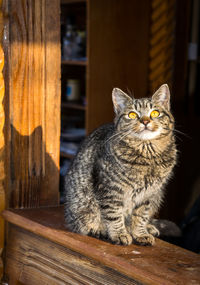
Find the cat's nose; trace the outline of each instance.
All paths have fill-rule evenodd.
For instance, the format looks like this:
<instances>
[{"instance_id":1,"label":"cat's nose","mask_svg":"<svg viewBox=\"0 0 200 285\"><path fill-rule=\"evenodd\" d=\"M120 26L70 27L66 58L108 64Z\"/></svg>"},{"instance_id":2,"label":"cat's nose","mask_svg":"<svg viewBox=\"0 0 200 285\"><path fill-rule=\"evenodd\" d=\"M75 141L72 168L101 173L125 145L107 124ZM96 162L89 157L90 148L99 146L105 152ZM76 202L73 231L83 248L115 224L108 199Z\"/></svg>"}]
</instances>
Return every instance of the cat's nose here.
<instances>
[{"instance_id":1,"label":"cat's nose","mask_svg":"<svg viewBox=\"0 0 200 285\"><path fill-rule=\"evenodd\" d=\"M150 123L150 119L149 118L144 116L144 117L141 118L141 124L142 122L145 126L149 124Z\"/></svg>"}]
</instances>

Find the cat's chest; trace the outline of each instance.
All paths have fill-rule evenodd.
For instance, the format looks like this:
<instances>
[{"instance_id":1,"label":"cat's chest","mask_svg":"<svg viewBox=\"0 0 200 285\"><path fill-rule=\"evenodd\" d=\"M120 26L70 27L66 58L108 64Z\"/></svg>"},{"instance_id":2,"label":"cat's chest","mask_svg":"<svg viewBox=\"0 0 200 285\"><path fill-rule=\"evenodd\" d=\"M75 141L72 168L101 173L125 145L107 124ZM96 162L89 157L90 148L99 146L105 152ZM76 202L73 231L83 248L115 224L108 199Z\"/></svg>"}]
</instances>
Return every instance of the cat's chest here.
<instances>
[{"instance_id":1,"label":"cat's chest","mask_svg":"<svg viewBox=\"0 0 200 285\"><path fill-rule=\"evenodd\" d=\"M144 189L143 189L136 195L135 196L135 191L132 190L134 189L129 188L124 192L123 201L123 210L125 215L131 214L133 207L143 203L142 202L147 198L147 196Z\"/></svg>"},{"instance_id":2,"label":"cat's chest","mask_svg":"<svg viewBox=\"0 0 200 285\"><path fill-rule=\"evenodd\" d=\"M149 200L153 200L155 197L160 195L161 187L161 183L155 179L149 183L143 179L137 183L133 184L133 187L128 187L124 189L123 202L123 211L125 215L126 216L131 214L134 208L139 206L145 202Z\"/></svg>"},{"instance_id":3,"label":"cat's chest","mask_svg":"<svg viewBox=\"0 0 200 285\"><path fill-rule=\"evenodd\" d=\"M124 192L123 198L123 202L124 208L128 208L132 206L133 206L133 204L137 205L142 203L143 201L147 199L155 192L156 192L156 188L153 192L153 188L150 188L150 187L147 189L144 187L138 189L134 189L130 187L131 188L127 188Z\"/></svg>"}]
</instances>

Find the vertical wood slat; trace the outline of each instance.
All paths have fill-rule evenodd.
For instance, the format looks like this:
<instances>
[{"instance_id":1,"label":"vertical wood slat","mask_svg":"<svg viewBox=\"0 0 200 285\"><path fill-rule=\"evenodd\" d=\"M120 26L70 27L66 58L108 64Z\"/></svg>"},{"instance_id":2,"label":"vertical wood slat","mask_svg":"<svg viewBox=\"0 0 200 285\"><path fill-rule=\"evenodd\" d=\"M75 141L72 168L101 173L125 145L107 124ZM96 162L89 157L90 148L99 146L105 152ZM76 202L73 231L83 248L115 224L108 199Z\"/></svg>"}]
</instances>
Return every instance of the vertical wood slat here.
<instances>
[{"instance_id":1,"label":"vertical wood slat","mask_svg":"<svg viewBox=\"0 0 200 285\"><path fill-rule=\"evenodd\" d=\"M171 88L172 82L173 71L174 59L174 47L175 25L175 0L151 0L151 11L150 34L149 59L149 73L148 78L149 92L152 96L152 94L160 85L164 83L168 83Z\"/></svg>"},{"instance_id":2,"label":"vertical wood slat","mask_svg":"<svg viewBox=\"0 0 200 285\"><path fill-rule=\"evenodd\" d=\"M23 1L14 0L9 2L10 53L9 62L9 82L10 109L9 114L11 126L11 171L10 178L11 182L10 201L10 207L36 207L42 205L58 205L59 165L59 144L60 122L60 46L59 23L59 1L55 0L29 0Z\"/></svg>"},{"instance_id":3,"label":"vertical wood slat","mask_svg":"<svg viewBox=\"0 0 200 285\"><path fill-rule=\"evenodd\" d=\"M45 0L45 29L45 87L44 85L45 101L44 115L45 131L42 138L45 140L45 153L42 154L45 155L45 175L43 178L41 188L45 190L40 191L40 204L41 206L58 204L59 192L59 172L60 150L60 130L61 94L60 96L61 90L60 82L61 58L60 33L60 0Z\"/></svg>"},{"instance_id":4,"label":"vertical wood slat","mask_svg":"<svg viewBox=\"0 0 200 285\"><path fill-rule=\"evenodd\" d=\"M2 6L2 0L0 0L0 214L5 208L5 177L5 144L4 133L5 119L5 115L3 101L5 92L4 83L3 73L4 63L4 54L2 46L2 41L4 24ZM3 263L1 258L2 250L3 252L4 240L4 222L2 217L0 215L0 280L1 280L3 272Z\"/></svg>"}]
</instances>

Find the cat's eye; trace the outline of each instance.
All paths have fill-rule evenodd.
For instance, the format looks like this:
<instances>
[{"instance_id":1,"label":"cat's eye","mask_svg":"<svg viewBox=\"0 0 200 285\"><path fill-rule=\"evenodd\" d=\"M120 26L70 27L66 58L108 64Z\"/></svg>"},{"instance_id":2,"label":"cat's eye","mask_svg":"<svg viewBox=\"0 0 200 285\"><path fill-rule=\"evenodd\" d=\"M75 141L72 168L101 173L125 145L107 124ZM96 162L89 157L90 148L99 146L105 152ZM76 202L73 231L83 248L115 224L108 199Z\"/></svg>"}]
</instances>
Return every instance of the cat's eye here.
<instances>
[{"instance_id":1,"label":"cat's eye","mask_svg":"<svg viewBox=\"0 0 200 285\"><path fill-rule=\"evenodd\" d=\"M150 118L155 118L159 116L160 114L160 112L156 110L152 111L150 115L152 117Z\"/></svg>"},{"instance_id":2,"label":"cat's eye","mask_svg":"<svg viewBox=\"0 0 200 285\"><path fill-rule=\"evenodd\" d=\"M129 118L132 119L136 119L138 117L137 113L133 112L130 112L128 115Z\"/></svg>"}]
</instances>

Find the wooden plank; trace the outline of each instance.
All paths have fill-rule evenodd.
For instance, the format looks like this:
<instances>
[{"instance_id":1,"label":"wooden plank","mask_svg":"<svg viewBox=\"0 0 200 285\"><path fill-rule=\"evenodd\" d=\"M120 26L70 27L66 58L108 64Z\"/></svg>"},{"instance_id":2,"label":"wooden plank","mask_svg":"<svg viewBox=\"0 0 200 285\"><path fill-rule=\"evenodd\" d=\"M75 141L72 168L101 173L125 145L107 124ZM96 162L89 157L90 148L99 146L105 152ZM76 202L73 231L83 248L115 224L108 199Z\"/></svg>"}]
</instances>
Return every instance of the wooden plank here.
<instances>
[{"instance_id":1,"label":"wooden plank","mask_svg":"<svg viewBox=\"0 0 200 285\"><path fill-rule=\"evenodd\" d=\"M136 98L147 96L149 45L149 41L150 1L146 1L100 0L88 0L87 23L87 33L88 37L87 42L87 56L88 60L87 77L87 100L88 104L87 108L86 127L87 131L90 132L99 125L113 120L113 109L111 97L111 92L114 87L118 87L126 91L130 90L134 93Z\"/></svg>"},{"instance_id":2,"label":"wooden plank","mask_svg":"<svg viewBox=\"0 0 200 285\"><path fill-rule=\"evenodd\" d=\"M9 126L10 137L9 162L11 166L9 177L9 206L17 208L20 207L35 207L39 205L58 205L59 181L59 148L60 126L60 46L59 23L59 1L41 0L29 0L23 1L14 0L9 3L9 37L10 41L9 46L7 76L9 79L9 104L8 115L10 123Z\"/></svg>"},{"instance_id":3,"label":"wooden plank","mask_svg":"<svg viewBox=\"0 0 200 285\"><path fill-rule=\"evenodd\" d=\"M6 254L6 273L10 280L10 277L20 281L24 284L32 285L45 284L51 285L66 284L74 285L81 284L89 285L96 284L100 284L104 285L107 284L114 285L119 284L123 285L138 284L131 279L111 269L106 267L101 264L67 248L31 233L13 225L9 227L9 236ZM14 235L15 239L12 238Z\"/></svg>"},{"instance_id":4,"label":"wooden plank","mask_svg":"<svg viewBox=\"0 0 200 285\"><path fill-rule=\"evenodd\" d=\"M5 87L3 74L4 62L4 54L2 45L2 41L4 25L4 18L2 4L2 0L0 2L0 213L4 210L6 205L5 204L6 200L5 195L5 139L4 135L5 121L5 117L4 106L3 102L5 93ZM1 216L0 219L0 280L1 280L3 273L3 266L2 255L4 244L4 221Z\"/></svg>"},{"instance_id":5,"label":"wooden plank","mask_svg":"<svg viewBox=\"0 0 200 285\"><path fill-rule=\"evenodd\" d=\"M128 246L121 246L113 245L103 241L69 232L65 229L64 222L64 215L62 207L47 208L5 211L3 214L4 218L9 222L21 227L33 233L48 239L87 257L113 269L130 278L144 284L199 284L200 276L200 259L199 255L193 253L178 247L157 239L155 246L150 247L146 247L134 245Z\"/></svg>"}]
</instances>

